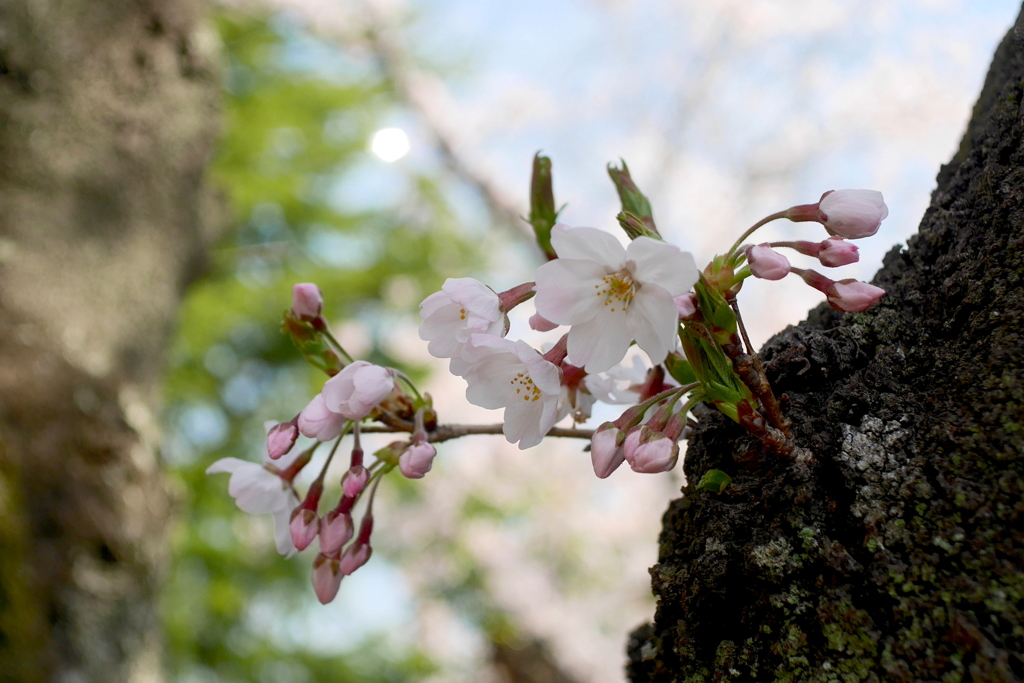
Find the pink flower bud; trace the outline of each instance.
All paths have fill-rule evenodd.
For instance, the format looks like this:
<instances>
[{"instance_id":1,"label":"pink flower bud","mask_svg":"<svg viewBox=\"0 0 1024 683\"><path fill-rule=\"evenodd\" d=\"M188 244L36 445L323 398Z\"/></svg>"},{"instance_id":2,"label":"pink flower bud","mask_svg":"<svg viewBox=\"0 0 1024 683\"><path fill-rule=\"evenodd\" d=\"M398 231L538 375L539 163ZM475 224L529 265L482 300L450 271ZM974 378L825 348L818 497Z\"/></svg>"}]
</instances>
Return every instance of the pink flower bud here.
<instances>
[{"instance_id":1,"label":"pink flower bud","mask_svg":"<svg viewBox=\"0 0 1024 683\"><path fill-rule=\"evenodd\" d=\"M335 598L339 590L344 575L341 571L339 560L320 553L313 562L312 581L315 593L321 604L328 604Z\"/></svg>"},{"instance_id":2,"label":"pink flower bud","mask_svg":"<svg viewBox=\"0 0 1024 683\"><path fill-rule=\"evenodd\" d=\"M620 466L624 460L624 452L622 446L624 435L612 422L603 423L594 433L591 442L591 453L592 463L596 476L602 479L606 478Z\"/></svg>"},{"instance_id":3,"label":"pink flower bud","mask_svg":"<svg viewBox=\"0 0 1024 683\"><path fill-rule=\"evenodd\" d=\"M341 483L344 494L349 497L356 498L364 490L369 478L369 472L363 465L355 465L350 468L343 477Z\"/></svg>"},{"instance_id":4,"label":"pink flower bud","mask_svg":"<svg viewBox=\"0 0 1024 683\"><path fill-rule=\"evenodd\" d=\"M875 234L879 228L882 220L888 216L888 210L880 192L872 190L839 190L825 193L818 205L818 220L823 223L830 234L852 239L869 237Z\"/></svg>"},{"instance_id":5,"label":"pink flower bud","mask_svg":"<svg viewBox=\"0 0 1024 683\"><path fill-rule=\"evenodd\" d=\"M328 380L322 391L327 408L349 419L358 420L367 416L394 388L394 376L392 370L363 361L355 361L344 368L335 376Z\"/></svg>"},{"instance_id":6,"label":"pink flower bud","mask_svg":"<svg viewBox=\"0 0 1024 683\"><path fill-rule=\"evenodd\" d=\"M631 468L638 473L658 473L671 470L675 465L677 461L679 450L678 443L661 433L651 432L648 440L641 439L631 453L632 457L626 456Z\"/></svg>"},{"instance_id":7,"label":"pink flower bud","mask_svg":"<svg viewBox=\"0 0 1024 683\"><path fill-rule=\"evenodd\" d=\"M550 321L543 317L538 313L536 313L529 318L529 325L533 330L541 332L546 332L557 328L559 325Z\"/></svg>"},{"instance_id":8,"label":"pink flower bud","mask_svg":"<svg viewBox=\"0 0 1024 683\"><path fill-rule=\"evenodd\" d=\"M821 264L827 267L838 267L854 263L859 260L859 250L857 246L836 235L825 240L820 243L820 249L817 255Z\"/></svg>"},{"instance_id":9,"label":"pink flower bud","mask_svg":"<svg viewBox=\"0 0 1024 683\"><path fill-rule=\"evenodd\" d=\"M304 319L311 319L316 318L320 315L323 305L323 297L317 285L310 283L302 283L293 285L293 297L291 310L294 315Z\"/></svg>"},{"instance_id":10,"label":"pink flower bud","mask_svg":"<svg viewBox=\"0 0 1024 683\"><path fill-rule=\"evenodd\" d=\"M866 310L887 293L882 289L873 285L852 279L845 279L834 284L826 294L828 302L834 309L849 312L861 312Z\"/></svg>"},{"instance_id":11,"label":"pink flower bud","mask_svg":"<svg viewBox=\"0 0 1024 683\"><path fill-rule=\"evenodd\" d=\"M350 514L332 510L323 519L319 536L321 553L326 555L337 556L344 545L352 538L354 531L354 525Z\"/></svg>"},{"instance_id":12,"label":"pink flower bud","mask_svg":"<svg viewBox=\"0 0 1024 683\"><path fill-rule=\"evenodd\" d=\"M748 247L747 258L751 273L756 277L768 280L780 280L790 273L790 263L785 256L771 248L766 242L760 245Z\"/></svg>"},{"instance_id":13,"label":"pink flower bud","mask_svg":"<svg viewBox=\"0 0 1024 683\"><path fill-rule=\"evenodd\" d=\"M435 447L425 441L417 441L404 451L399 458L399 468L403 475L411 479L418 479L423 477L431 468L433 460L437 453Z\"/></svg>"},{"instance_id":14,"label":"pink flower bud","mask_svg":"<svg viewBox=\"0 0 1024 683\"><path fill-rule=\"evenodd\" d=\"M679 319L687 321L696 320L699 314L696 296L693 292L688 292L673 299L679 314Z\"/></svg>"},{"instance_id":15,"label":"pink flower bud","mask_svg":"<svg viewBox=\"0 0 1024 683\"><path fill-rule=\"evenodd\" d=\"M267 442L267 449L269 458L273 459L277 459L289 452L297 439L299 433L295 422L289 422L276 424L268 433Z\"/></svg>"},{"instance_id":16,"label":"pink flower bud","mask_svg":"<svg viewBox=\"0 0 1024 683\"><path fill-rule=\"evenodd\" d=\"M318 534L320 526L320 519L314 510L306 509L299 507L292 514L290 525L289 527L293 543L298 550L303 550L310 545L313 540Z\"/></svg>"},{"instance_id":17,"label":"pink flower bud","mask_svg":"<svg viewBox=\"0 0 1024 683\"><path fill-rule=\"evenodd\" d=\"M351 545L343 554L340 561L340 569L343 575L350 575L366 563L370 559L372 552L371 546L367 543L362 543L356 542Z\"/></svg>"},{"instance_id":18,"label":"pink flower bud","mask_svg":"<svg viewBox=\"0 0 1024 683\"><path fill-rule=\"evenodd\" d=\"M642 434L646 431L651 431L644 425L640 425L628 431L625 437L623 444L624 458L628 461L632 461L636 449L639 445Z\"/></svg>"},{"instance_id":19,"label":"pink flower bud","mask_svg":"<svg viewBox=\"0 0 1024 683\"><path fill-rule=\"evenodd\" d=\"M301 412L297 421L298 429L303 435L321 442L330 441L337 437L341 432L346 419L343 415L329 410L322 394L317 394Z\"/></svg>"}]
</instances>

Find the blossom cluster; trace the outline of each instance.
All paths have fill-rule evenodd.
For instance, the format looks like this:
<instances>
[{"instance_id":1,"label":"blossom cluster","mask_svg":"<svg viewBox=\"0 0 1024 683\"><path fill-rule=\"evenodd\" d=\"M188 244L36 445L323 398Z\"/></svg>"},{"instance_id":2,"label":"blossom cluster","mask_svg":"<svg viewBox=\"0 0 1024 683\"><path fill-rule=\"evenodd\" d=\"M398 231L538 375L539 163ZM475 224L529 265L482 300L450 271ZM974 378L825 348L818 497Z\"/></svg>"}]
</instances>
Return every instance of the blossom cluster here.
<instances>
[{"instance_id":1,"label":"blossom cluster","mask_svg":"<svg viewBox=\"0 0 1024 683\"><path fill-rule=\"evenodd\" d=\"M793 447L788 422L743 331L735 298L747 277L778 281L792 272L823 293L832 307L847 312L865 311L885 294L879 287L847 279L835 281L811 269L794 268L780 250L790 249L831 269L858 261L858 248L849 241L874 235L888 211L880 193L868 190L827 191L816 204L800 205L768 216L747 230L732 247L699 270L692 255L661 239L646 201L624 168L610 170L624 204L618 219L630 239L626 245L607 231L558 224L549 182L537 182L537 160L530 220L547 261L537 269L533 280L499 293L473 278L451 278L421 303L419 335L432 356L449 360L449 371L465 380L467 401L484 408L503 411L502 423L492 426L440 425L432 400L398 370L351 358L331 334L320 291L313 283L296 284L283 326L307 359L329 376L320 390L292 420L268 424L264 454L260 465L229 457L211 464L208 473L230 473L229 492L243 512L273 515L277 550L286 557L319 543L313 566L313 588L322 603L333 601L343 579L370 560L374 494L383 478L394 470L413 480L430 472L438 442L473 433L500 433L523 449L534 447L550 434L588 439L594 473L604 479L626 462L635 473L659 473L674 468L692 421L688 411L699 402L713 406L762 441L766 450L785 456ZM830 236L822 240L749 244L745 241L761 226L778 219L819 222ZM554 334L546 351L509 336L509 312L532 300L529 325L537 332ZM321 516L328 468L344 438L353 441L336 504ZM373 431L401 434L403 438L377 450L367 462L360 441L364 422L374 422ZM597 402L629 405L619 417L592 430L579 428ZM295 481L323 443L328 453L304 496L299 494ZM646 355L622 364L633 344ZM555 429L555 424L571 415L572 427ZM357 504L364 510L357 531L354 516Z\"/></svg>"}]
</instances>

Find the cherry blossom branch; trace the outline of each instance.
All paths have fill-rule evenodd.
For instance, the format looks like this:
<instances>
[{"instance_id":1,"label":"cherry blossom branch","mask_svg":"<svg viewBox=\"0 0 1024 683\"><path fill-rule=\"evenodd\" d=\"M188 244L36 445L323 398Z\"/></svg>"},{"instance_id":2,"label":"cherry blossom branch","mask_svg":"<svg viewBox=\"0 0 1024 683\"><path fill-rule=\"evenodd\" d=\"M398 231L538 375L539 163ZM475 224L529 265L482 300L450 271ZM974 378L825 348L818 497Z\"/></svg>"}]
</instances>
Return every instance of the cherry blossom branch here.
<instances>
[{"instance_id":1,"label":"cherry blossom branch","mask_svg":"<svg viewBox=\"0 0 1024 683\"><path fill-rule=\"evenodd\" d=\"M428 442L437 443L471 435L502 434L503 423L487 425L441 425L428 433ZM570 438L591 439L594 430L555 427L548 432L546 436ZM410 422L410 429L401 429L390 426L375 425L363 426L362 433L393 433L412 432L412 426Z\"/></svg>"},{"instance_id":2,"label":"cherry blossom branch","mask_svg":"<svg viewBox=\"0 0 1024 683\"><path fill-rule=\"evenodd\" d=\"M749 228L740 236L726 254L726 259L730 261L736 251L748 237L761 227L773 221L787 216L787 211L781 211L770 215L762 219Z\"/></svg>"}]
</instances>

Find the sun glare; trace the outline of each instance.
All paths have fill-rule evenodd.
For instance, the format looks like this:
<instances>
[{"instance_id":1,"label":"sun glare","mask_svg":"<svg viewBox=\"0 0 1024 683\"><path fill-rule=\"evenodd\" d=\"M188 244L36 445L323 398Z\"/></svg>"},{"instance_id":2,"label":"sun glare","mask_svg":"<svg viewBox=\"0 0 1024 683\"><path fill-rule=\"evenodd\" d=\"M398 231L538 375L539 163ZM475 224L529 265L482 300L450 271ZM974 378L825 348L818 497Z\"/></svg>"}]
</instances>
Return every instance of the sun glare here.
<instances>
[{"instance_id":1,"label":"sun glare","mask_svg":"<svg viewBox=\"0 0 1024 683\"><path fill-rule=\"evenodd\" d=\"M406 155L411 147L406 132L399 128L386 128L377 131L373 136L371 143L371 151L385 162L394 162Z\"/></svg>"}]
</instances>

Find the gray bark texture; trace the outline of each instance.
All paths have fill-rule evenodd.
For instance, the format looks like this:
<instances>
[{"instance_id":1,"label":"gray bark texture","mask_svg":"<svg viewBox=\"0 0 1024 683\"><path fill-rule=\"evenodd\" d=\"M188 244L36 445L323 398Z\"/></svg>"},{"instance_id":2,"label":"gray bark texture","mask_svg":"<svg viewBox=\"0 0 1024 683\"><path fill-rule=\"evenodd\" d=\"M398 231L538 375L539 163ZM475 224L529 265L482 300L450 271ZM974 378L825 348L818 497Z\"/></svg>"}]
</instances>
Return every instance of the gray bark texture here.
<instances>
[{"instance_id":1,"label":"gray bark texture","mask_svg":"<svg viewBox=\"0 0 1024 683\"><path fill-rule=\"evenodd\" d=\"M940 171L931 204L906 248L893 248L873 282L889 292L879 305L863 314L841 314L821 305L806 321L775 336L761 352L777 394L785 394L798 448L789 460L768 455L737 426L716 413L705 415L690 442L684 467L690 484L664 515L659 562L651 570L658 605L653 623L637 629L629 644L629 673L634 683L728 681L844 682L935 681L1005 682L1024 679L1024 289L1024 21L1021 17L998 49L959 151ZM694 487L708 469L724 470L734 479L720 496Z\"/></svg>"},{"instance_id":2,"label":"gray bark texture","mask_svg":"<svg viewBox=\"0 0 1024 683\"><path fill-rule=\"evenodd\" d=\"M173 501L159 463L157 413L164 354L185 284L198 272L210 236L204 175L218 129L217 40L199 0L0 0L0 681L158 681L163 677L156 597L167 559L167 524Z\"/></svg>"}]
</instances>

